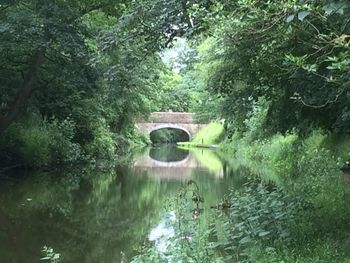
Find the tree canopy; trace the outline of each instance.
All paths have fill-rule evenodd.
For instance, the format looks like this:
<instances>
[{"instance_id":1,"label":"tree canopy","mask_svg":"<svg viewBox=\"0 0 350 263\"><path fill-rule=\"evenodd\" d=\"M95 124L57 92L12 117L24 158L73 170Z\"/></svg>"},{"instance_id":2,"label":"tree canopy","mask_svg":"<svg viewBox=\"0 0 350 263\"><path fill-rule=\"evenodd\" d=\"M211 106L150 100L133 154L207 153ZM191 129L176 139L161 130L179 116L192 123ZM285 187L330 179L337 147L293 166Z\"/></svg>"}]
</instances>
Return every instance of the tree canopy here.
<instances>
[{"instance_id":1,"label":"tree canopy","mask_svg":"<svg viewBox=\"0 0 350 263\"><path fill-rule=\"evenodd\" d=\"M7 149L15 148L23 143L28 144L28 138L43 138L44 130L60 130L46 134L49 151L56 151L51 138L64 134L64 129L69 129L67 141L84 151L96 155L124 148L136 137L133 124L136 119L145 118L153 110L196 111L201 119L225 119L227 129L242 131L247 130L247 120L253 116L259 114L260 127L267 133L285 132L294 129L304 133L314 126L337 132L347 132L349 128L349 44L350 38L349 5L346 1L318 0L298 1L294 0L272 1L241 0L237 1L166 1L162 0L124 1L97 0L93 1L36 0L3 1L0 6L0 56L3 63L0 67L0 132L3 136L2 146ZM187 48L177 54L175 60L165 64L161 54L166 49L176 46L179 39L185 39ZM22 155L20 147L16 150L14 154ZM176 69L170 65L186 65ZM69 128L60 124L69 123Z\"/></svg>"}]
</instances>

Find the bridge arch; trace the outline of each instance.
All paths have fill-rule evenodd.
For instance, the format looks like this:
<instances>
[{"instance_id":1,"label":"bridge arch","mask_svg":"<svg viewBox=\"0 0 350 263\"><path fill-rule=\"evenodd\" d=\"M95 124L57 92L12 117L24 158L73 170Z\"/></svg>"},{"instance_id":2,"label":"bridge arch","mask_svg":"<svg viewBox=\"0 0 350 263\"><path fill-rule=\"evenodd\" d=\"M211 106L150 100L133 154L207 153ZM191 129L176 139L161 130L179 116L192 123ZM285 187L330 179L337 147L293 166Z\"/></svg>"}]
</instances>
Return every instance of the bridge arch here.
<instances>
[{"instance_id":1,"label":"bridge arch","mask_svg":"<svg viewBox=\"0 0 350 263\"><path fill-rule=\"evenodd\" d=\"M176 112L153 112L149 118L149 120L140 120L135 123L135 127L142 133L150 135L151 132L164 128L169 128L178 129L184 131L188 135L190 140L191 140L194 135L201 129L208 124L203 124L194 123L193 119L194 117L194 113Z\"/></svg>"},{"instance_id":2,"label":"bridge arch","mask_svg":"<svg viewBox=\"0 0 350 263\"><path fill-rule=\"evenodd\" d=\"M155 125L148 130L149 135L150 134L155 131L162 129L175 129L183 131L188 135L189 141L191 140L191 134L189 130L180 125L176 124L168 123L163 123L165 124L161 124Z\"/></svg>"}]
</instances>

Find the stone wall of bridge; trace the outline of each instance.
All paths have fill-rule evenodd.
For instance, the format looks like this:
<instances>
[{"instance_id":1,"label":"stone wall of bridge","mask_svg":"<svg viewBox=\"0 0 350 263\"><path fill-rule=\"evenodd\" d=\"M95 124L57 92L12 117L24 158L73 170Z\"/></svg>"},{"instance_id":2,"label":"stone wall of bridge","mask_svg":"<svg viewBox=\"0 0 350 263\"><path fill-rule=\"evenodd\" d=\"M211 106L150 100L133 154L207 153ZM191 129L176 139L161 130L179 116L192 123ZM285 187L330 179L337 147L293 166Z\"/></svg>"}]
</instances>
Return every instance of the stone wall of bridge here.
<instances>
[{"instance_id":1,"label":"stone wall of bridge","mask_svg":"<svg viewBox=\"0 0 350 263\"><path fill-rule=\"evenodd\" d=\"M149 134L154 131L157 130L164 128L168 128L179 129L186 132L189 136L190 139L201 129L207 125L205 124L192 124L184 123L186 124L168 123L138 123L135 125L137 129L139 129L142 133Z\"/></svg>"},{"instance_id":2,"label":"stone wall of bridge","mask_svg":"<svg viewBox=\"0 0 350 263\"><path fill-rule=\"evenodd\" d=\"M159 123L188 123L192 124L194 121L193 122L194 117L194 113L173 112L172 112L153 112L150 117L149 121L146 122Z\"/></svg>"},{"instance_id":3,"label":"stone wall of bridge","mask_svg":"<svg viewBox=\"0 0 350 263\"><path fill-rule=\"evenodd\" d=\"M166 128L180 129L186 132L191 140L194 135L201 129L208 124L197 124L193 122L194 117L194 113L172 112L153 112L150 117L149 121L140 121L135 124L136 128L142 132L142 133L149 134L154 131L159 129Z\"/></svg>"}]
</instances>

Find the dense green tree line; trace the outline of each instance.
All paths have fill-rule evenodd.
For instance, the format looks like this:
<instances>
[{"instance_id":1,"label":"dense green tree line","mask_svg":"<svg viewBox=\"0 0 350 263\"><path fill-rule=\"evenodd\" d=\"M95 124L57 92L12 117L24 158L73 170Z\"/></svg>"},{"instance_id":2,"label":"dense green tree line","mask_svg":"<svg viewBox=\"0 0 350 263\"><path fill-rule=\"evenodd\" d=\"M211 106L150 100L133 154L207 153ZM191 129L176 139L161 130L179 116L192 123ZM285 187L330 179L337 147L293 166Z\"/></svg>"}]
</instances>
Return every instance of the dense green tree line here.
<instances>
[{"instance_id":1,"label":"dense green tree line","mask_svg":"<svg viewBox=\"0 0 350 263\"><path fill-rule=\"evenodd\" d=\"M347 132L349 128L349 93L350 39L349 6L348 1L222 1L216 5L216 16L208 19L211 34L204 44L209 46L205 59L207 65L212 64L205 71L209 76L205 87L213 93L225 98L222 115L236 130L243 131L247 130L246 120L259 111L265 111L264 119L260 119L263 130L270 134L278 132L285 132L294 128L302 132L309 132L311 126L319 127L336 132Z\"/></svg>"},{"instance_id":2,"label":"dense green tree line","mask_svg":"<svg viewBox=\"0 0 350 263\"><path fill-rule=\"evenodd\" d=\"M92 156L99 157L113 156L118 149L125 149L136 136L133 126L135 119L145 117L152 110L165 110L162 87L167 88L167 84L159 85L161 72L170 75L157 52L172 44L176 37L194 34L202 29L193 22L193 1L105 1L65 1L61 0L49 1L33 0L29 1L3 1L0 6L0 53L2 64L0 71L1 84L0 101L0 110L1 156L4 163L23 161L32 165L45 165L53 162L72 161ZM187 110L180 105L175 110ZM199 1L201 5L208 5L204 2Z\"/></svg>"},{"instance_id":3,"label":"dense green tree line","mask_svg":"<svg viewBox=\"0 0 350 263\"><path fill-rule=\"evenodd\" d=\"M134 143L148 140L135 132L133 123L153 111L196 111L198 118L203 120L224 119L227 139L223 151L235 158L236 171L243 170L255 177L242 191L234 191L221 205L227 208L220 217L222 229L200 239L198 250L203 262L213 260L222 249L221 260L244 262L347 262L349 255L349 188L345 186L342 170L349 166L350 88L350 3L345 0L197 0L182 1L172 0L117 0L72 1L60 0L3 0L0 5L0 145L0 166L19 163L38 166L98 158L111 158ZM186 39L187 48L177 54L175 60L164 61L164 50L179 44L179 39ZM177 254L185 261L194 254L178 249ZM147 200L152 200L153 194L146 193ZM185 241L182 235L177 241ZM217 240L209 242L213 235ZM154 250L148 255L153 258Z\"/></svg>"},{"instance_id":4,"label":"dense green tree line","mask_svg":"<svg viewBox=\"0 0 350 263\"><path fill-rule=\"evenodd\" d=\"M313 126L336 132L347 132L349 124L348 96L349 90L349 4L345 1L312 0L308 1L256 1L252 0L230 1L107 1L32 1L6 1L1 4L0 31L1 36L0 55L3 63L0 69L1 87L1 105L0 130L2 135L1 150L10 159L25 158L26 152L34 151L38 139L45 150L38 157L51 154L50 160L66 159L75 155L110 156L118 149L125 148L136 136L133 126L134 119L146 117L149 112L156 110L197 111L200 117L205 119L224 118L230 134L236 131L243 132L254 128L260 131L260 137L295 129L303 133L310 131ZM180 37L189 39L186 44L192 46L177 56L177 64L186 65L176 72L163 63L159 52L170 46ZM54 141L64 141L67 145L63 147L56 146Z\"/></svg>"}]
</instances>

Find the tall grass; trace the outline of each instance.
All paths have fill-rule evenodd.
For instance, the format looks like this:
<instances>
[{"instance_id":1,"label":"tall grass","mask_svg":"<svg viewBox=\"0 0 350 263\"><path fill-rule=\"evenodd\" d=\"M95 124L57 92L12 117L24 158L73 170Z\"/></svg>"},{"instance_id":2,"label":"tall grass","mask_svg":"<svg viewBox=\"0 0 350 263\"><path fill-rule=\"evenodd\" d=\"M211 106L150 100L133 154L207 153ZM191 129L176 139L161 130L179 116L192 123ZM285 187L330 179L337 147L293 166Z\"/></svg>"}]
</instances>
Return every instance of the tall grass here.
<instances>
[{"instance_id":1,"label":"tall grass","mask_svg":"<svg viewBox=\"0 0 350 263\"><path fill-rule=\"evenodd\" d=\"M350 225L347 220L350 216L350 207L348 201L350 197L350 187L345 182L341 169L347 166L350 149L349 136L340 136L336 138L331 134L321 130L315 130L306 137L300 137L295 131L285 135L278 134L261 140L250 140L244 136L236 134L220 148L221 152L229 155L236 164L236 170L241 166L246 166L267 184L271 183L278 186L285 193L294 197L301 208L290 215L294 217L294 223L288 226L292 243L286 244L278 242L272 246L262 242L262 247L257 247L249 252L251 262L348 262L350 258ZM237 199L228 201L235 203Z\"/></svg>"}]
</instances>

